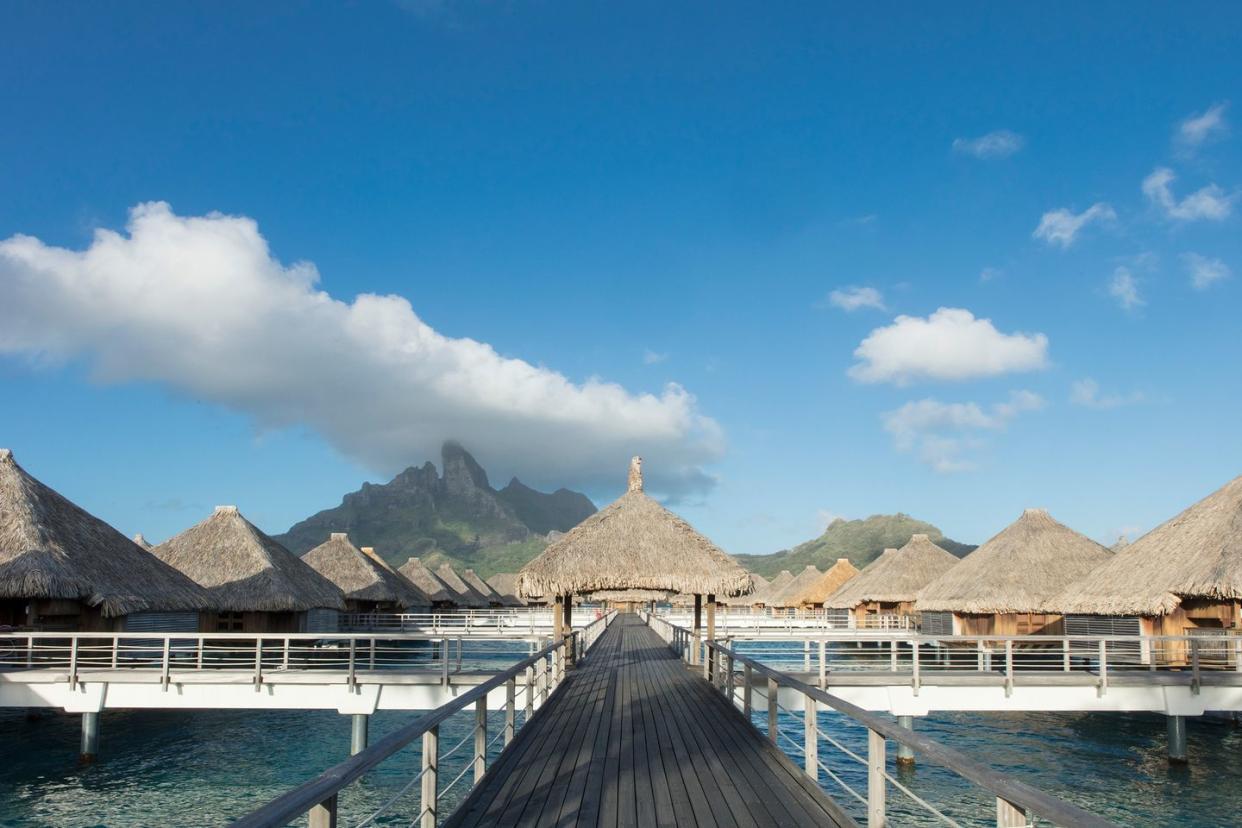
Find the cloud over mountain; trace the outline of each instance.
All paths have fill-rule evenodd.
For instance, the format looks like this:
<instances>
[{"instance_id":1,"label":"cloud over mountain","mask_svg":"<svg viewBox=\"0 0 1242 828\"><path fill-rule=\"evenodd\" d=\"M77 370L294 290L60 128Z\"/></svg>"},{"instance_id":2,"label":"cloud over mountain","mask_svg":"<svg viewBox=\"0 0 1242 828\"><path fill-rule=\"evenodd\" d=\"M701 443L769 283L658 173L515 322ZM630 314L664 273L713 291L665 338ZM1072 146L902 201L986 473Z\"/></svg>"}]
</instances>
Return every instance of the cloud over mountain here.
<instances>
[{"instance_id":1,"label":"cloud over mountain","mask_svg":"<svg viewBox=\"0 0 1242 828\"><path fill-rule=\"evenodd\" d=\"M101 229L83 252L59 248L20 234L0 242L0 353L56 360L83 360L99 382L149 382L250 415L263 428L305 425L317 431L340 451L379 472L391 473L435 454L446 437L462 440L490 467L504 474L520 471L531 484L615 490L632 453L647 456L651 488L674 495L705 490L713 483L702 467L723 454L723 435L717 423L700 412L693 395L674 383L657 394L637 393L594 377L578 384L553 370L499 354L485 342L443 336L418 317L405 297L363 294L346 303L317 288L319 274L311 263L282 264L272 256L255 220L216 213L199 217L176 216L165 202L135 206L125 234Z\"/></svg>"}]
</instances>

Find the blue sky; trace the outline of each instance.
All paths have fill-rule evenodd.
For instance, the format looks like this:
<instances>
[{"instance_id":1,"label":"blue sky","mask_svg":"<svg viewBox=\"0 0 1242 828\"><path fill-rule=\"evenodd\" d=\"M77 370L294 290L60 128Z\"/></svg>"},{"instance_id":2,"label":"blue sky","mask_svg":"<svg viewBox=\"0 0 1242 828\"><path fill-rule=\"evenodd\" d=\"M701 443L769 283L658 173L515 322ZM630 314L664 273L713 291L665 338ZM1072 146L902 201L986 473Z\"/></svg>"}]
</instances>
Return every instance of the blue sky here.
<instances>
[{"instance_id":1,"label":"blue sky","mask_svg":"<svg viewBox=\"0 0 1242 828\"><path fill-rule=\"evenodd\" d=\"M905 510L966 541L981 542L1032 505L1101 540L1147 529L1242 472L1239 312L1242 308L1242 11L1230 4L957 5L924 15L916 4L760 8L736 4L407 2L403 3L5 6L0 21L0 439L27 469L123 530L161 539L229 502L273 532L406 465L434 458L441 439L460 437L497 479L582 488L603 503L624 487L625 457L644 453L653 488L730 552L769 552L814 536L826 518Z\"/></svg>"}]
</instances>

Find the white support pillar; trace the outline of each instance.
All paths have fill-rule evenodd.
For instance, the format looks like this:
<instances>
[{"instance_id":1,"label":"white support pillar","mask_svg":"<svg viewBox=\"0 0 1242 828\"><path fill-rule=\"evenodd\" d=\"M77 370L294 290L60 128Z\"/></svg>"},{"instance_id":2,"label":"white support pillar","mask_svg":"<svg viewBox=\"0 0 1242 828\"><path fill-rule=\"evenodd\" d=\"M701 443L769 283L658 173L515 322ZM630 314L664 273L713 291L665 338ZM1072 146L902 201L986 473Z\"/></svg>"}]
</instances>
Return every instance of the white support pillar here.
<instances>
[{"instance_id":1,"label":"white support pillar","mask_svg":"<svg viewBox=\"0 0 1242 828\"><path fill-rule=\"evenodd\" d=\"M1187 764L1187 744L1186 721L1184 716L1176 715L1170 715L1166 717L1168 738L1168 762L1175 764Z\"/></svg>"},{"instance_id":2,"label":"white support pillar","mask_svg":"<svg viewBox=\"0 0 1242 828\"><path fill-rule=\"evenodd\" d=\"M896 762L897 766L912 767L915 765L915 755L913 749L898 741L897 746ZM897 716L897 724L902 727L913 730L914 724L914 716Z\"/></svg>"},{"instance_id":3,"label":"white support pillar","mask_svg":"<svg viewBox=\"0 0 1242 828\"><path fill-rule=\"evenodd\" d=\"M90 764L96 760L99 748L99 712L88 712L82 714L81 729L81 740L79 761L84 764Z\"/></svg>"},{"instance_id":4,"label":"white support pillar","mask_svg":"<svg viewBox=\"0 0 1242 828\"><path fill-rule=\"evenodd\" d=\"M368 736L369 714L352 714L351 719L351 744L350 755L355 755L366 749L368 742Z\"/></svg>"}]
</instances>

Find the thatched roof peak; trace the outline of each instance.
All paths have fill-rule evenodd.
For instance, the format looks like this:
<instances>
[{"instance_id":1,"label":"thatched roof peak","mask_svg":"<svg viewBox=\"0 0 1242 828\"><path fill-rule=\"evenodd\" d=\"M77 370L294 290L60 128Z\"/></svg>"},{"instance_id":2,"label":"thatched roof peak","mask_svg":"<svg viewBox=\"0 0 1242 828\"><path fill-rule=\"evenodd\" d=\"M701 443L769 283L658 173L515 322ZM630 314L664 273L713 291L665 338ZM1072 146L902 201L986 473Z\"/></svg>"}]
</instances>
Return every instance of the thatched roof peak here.
<instances>
[{"instance_id":1,"label":"thatched roof peak","mask_svg":"<svg viewBox=\"0 0 1242 828\"><path fill-rule=\"evenodd\" d=\"M487 584L511 606L523 606L527 603L517 595L516 585L517 573L497 573L487 579Z\"/></svg>"},{"instance_id":2,"label":"thatched roof peak","mask_svg":"<svg viewBox=\"0 0 1242 828\"><path fill-rule=\"evenodd\" d=\"M396 604L403 608L429 606L431 602L417 587L386 564L370 547L358 548L348 541L347 533L331 533L328 540L304 554L301 560L341 589L347 599Z\"/></svg>"},{"instance_id":3,"label":"thatched roof peak","mask_svg":"<svg viewBox=\"0 0 1242 828\"><path fill-rule=\"evenodd\" d=\"M770 601L769 605L798 607L820 605L843 585L856 577L860 571L846 558L839 558L836 563L823 573L809 566L787 586L781 595Z\"/></svg>"},{"instance_id":4,"label":"thatched roof peak","mask_svg":"<svg viewBox=\"0 0 1242 828\"><path fill-rule=\"evenodd\" d=\"M208 518L154 548L152 554L176 568L207 589L214 608L221 611L297 612L316 608L345 609L342 592L334 584L247 520L234 506L216 507Z\"/></svg>"},{"instance_id":5,"label":"thatched roof peak","mask_svg":"<svg viewBox=\"0 0 1242 828\"><path fill-rule=\"evenodd\" d=\"M142 532L138 532L132 537L133 542L137 545L148 551L152 548L152 544L146 539Z\"/></svg>"},{"instance_id":6,"label":"thatched roof peak","mask_svg":"<svg viewBox=\"0 0 1242 828\"><path fill-rule=\"evenodd\" d=\"M1024 612L1057 612L1051 601L1069 586L1111 558L1112 553L1105 547L1058 522L1045 509L1026 509L1019 518L927 585L919 593L917 600L919 610L985 614Z\"/></svg>"},{"instance_id":7,"label":"thatched roof peak","mask_svg":"<svg viewBox=\"0 0 1242 828\"><path fill-rule=\"evenodd\" d=\"M519 571L519 595L556 595L586 593L609 589L646 589L727 596L751 591L749 575L740 565L687 523L642 491L641 460L635 457L630 466L630 487L620 498L580 523Z\"/></svg>"},{"instance_id":8,"label":"thatched roof peak","mask_svg":"<svg viewBox=\"0 0 1242 828\"><path fill-rule=\"evenodd\" d=\"M452 602L456 599L453 591L440 579L417 557L409 557L406 563L401 566L398 571L416 586L433 602Z\"/></svg>"},{"instance_id":9,"label":"thatched roof peak","mask_svg":"<svg viewBox=\"0 0 1242 828\"><path fill-rule=\"evenodd\" d=\"M828 608L849 609L868 602L900 603L914 601L920 590L959 562L957 558L932 542L926 534L915 534L901 549L887 549L863 569L858 576L845 583L823 603Z\"/></svg>"},{"instance_id":10,"label":"thatched roof peak","mask_svg":"<svg viewBox=\"0 0 1242 828\"><path fill-rule=\"evenodd\" d=\"M454 601L460 605L470 608L487 608L490 603L488 599L460 577L450 564L446 562L437 569L435 574L448 588L453 594Z\"/></svg>"},{"instance_id":11,"label":"thatched roof peak","mask_svg":"<svg viewBox=\"0 0 1242 828\"><path fill-rule=\"evenodd\" d=\"M76 600L99 609L106 618L144 611L192 611L209 607L206 593L196 583L149 554L124 535L28 474L16 461L9 449L0 450L0 598L30 599L34 598Z\"/></svg>"},{"instance_id":12,"label":"thatched roof peak","mask_svg":"<svg viewBox=\"0 0 1242 828\"><path fill-rule=\"evenodd\" d=\"M1117 550L1110 560L1077 583L1069 586L1056 602L1063 612L1088 614L1159 615L1175 610L1184 599L1242 600L1242 477L1238 477L1133 542Z\"/></svg>"}]
</instances>

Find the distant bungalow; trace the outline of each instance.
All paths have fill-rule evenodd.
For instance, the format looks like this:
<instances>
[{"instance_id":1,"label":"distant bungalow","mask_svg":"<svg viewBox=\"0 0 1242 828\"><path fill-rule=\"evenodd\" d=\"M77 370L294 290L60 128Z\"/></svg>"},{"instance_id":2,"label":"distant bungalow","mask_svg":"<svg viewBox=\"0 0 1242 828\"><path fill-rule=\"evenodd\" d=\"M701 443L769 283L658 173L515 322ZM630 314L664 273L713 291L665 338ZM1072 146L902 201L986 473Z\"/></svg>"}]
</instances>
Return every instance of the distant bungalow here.
<instances>
[{"instance_id":1,"label":"distant bungalow","mask_svg":"<svg viewBox=\"0 0 1242 828\"><path fill-rule=\"evenodd\" d=\"M1238 629L1242 624L1242 477L1239 477L1132 543L1120 548L1107 562L1070 587L1057 599L1057 608L1066 613L1069 632L1076 634L1101 634L1181 636L1200 630ZM1169 641L1160 661L1185 662L1185 645Z\"/></svg>"},{"instance_id":2,"label":"distant bungalow","mask_svg":"<svg viewBox=\"0 0 1242 828\"><path fill-rule=\"evenodd\" d=\"M1062 635L1063 619L1055 599L1070 585L1080 580L1113 557L1109 549L1055 521L1045 509L1027 509L1017 521L983 544L922 589L917 598L922 633L932 635Z\"/></svg>"},{"instance_id":3,"label":"distant bungalow","mask_svg":"<svg viewBox=\"0 0 1242 828\"><path fill-rule=\"evenodd\" d=\"M333 532L327 541L304 554L301 559L317 572L329 580L343 592L348 611L362 613L385 612L400 612L413 608L425 609L431 606L431 600L406 578L388 566L370 547L359 549L349 541L347 533Z\"/></svg>"},{"instance_id":4,"label":"distant bungalow","mask_svg":"<svg viewBox=\"0 0 1242 828\"><path fill-rule=\"evenodd\" d=\"M498 594L503 598L508 606L525 606L528 602L518 596L516 584L517 573L498 573L487 579L487 584Z\"/></svg>"},{"instance_id":5,"label":"distant bungalow","mask_svg":"<svg viewBox=\"0 0 1242 828\"><path fill-rule=\"evenodd\" d=\"M772 606L771 600L782 593L794 580L793 574L788 570L781 570L766 586L750 595L750 605L755 607Z\"/></svg>"},{"instance_id":6,"label":"distant bungalow","mask_svg":"<svg viewBox=\"0 0 1242 828\"><path fill-rule=\"evenodd\" d=\"M732 596L724 596L718 599L720 603L730 606L741 607L748 607L752 605L755 595L759 594L769 586L769 580L755 573L748 573L751 585L750 592Z\"/></svg>"},{"instance_id":7,"label":"distant bungalow","mask_svg":"<svg viewBox=\"0 0 1242 828\"><path fill-rule=\"evenodd\" d=\"M0 625L43 631L101 631L148 630L189 631L197 629L199 612L210 606L204 590L180 572L158 560L108 524L90 514L28 474L15 460L10 449L0 449Z\"/></svg>"},{"instance_id":8,"label":"distant bungalow","mask_svg":"<svg viewBox=\"0 0 1242 828\"><path fill-rule=\"evenodd\" d=\"M448 563L444 563L437 569L435 574L447 587L452 593L454 602L459 606L472 609L484 609L490 606L489 600L464 581Z\"/></svg>"},{"instance_id":9,"label":"distant bungalow","mask_svg":"<svg viewBox=\"0 0 1242 828\"><path fill-rule=\"evenodd\" d=\"M450 608L455 605L455 593L424 564L419 558L411 557L397 571L410 581L424 594L429 598L433 607L439 609Z\"/></svg>"},{"instance_id":10,"label":"distant bungalow","mask_svg":"<svg viewBox=\"0 0 1242 828\"><path fill-rule=\"evenodd\" d=\"M489 606L498 608L507 606L504 598L498 593L472 569L466 569L462 574L462 580L479 594L487 601Z\"/></svg>"},{"instance_id":11,"label":"distant bungalow","mask_svg":"<svg viewBox=\"0 0 1242 828\"><path fill-rule=\"evenodd\" d=\"M956 565L959 559L932 542L926 534L914 534L908 542L899 549L889 549L870 563L855 577L836 590L824 603L827 610L853 614L853 627L864 628L876 626L880 619L886 616L898 619L914 615L916 597L922 589Z\"/></svg>"},{"instance_id":12,"label":"distant bungalow","mask_svg":"<svg viewBox=\"0 0 1242 828\"><path fill-rule=\"evenodd\" d=\"M812 575L807 573L815 567L807 567L803 574L797 577L785 591L779 600L785 605L791 607L821 607L825 600L844 585L850 582L859 575L859 570L846 558L838 558L835 564L825 572L820 573L816 570Z\"/></svg>"},{"instance_id":13,"label":"distant bungalow","mask_svg":"<svg viewBox=\"0 0 1242 828\"><path fill-rule=\"evenodd\" d=\"M206 588L214 611L205 615L201 629L206 632L312 632L337 630L337 612L345 609L343 594L334 584L244 518L235 506L218 506L210 517L152 549L151 554L166 562Z\"/></svg>"}]
</instances>

